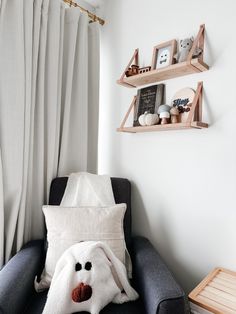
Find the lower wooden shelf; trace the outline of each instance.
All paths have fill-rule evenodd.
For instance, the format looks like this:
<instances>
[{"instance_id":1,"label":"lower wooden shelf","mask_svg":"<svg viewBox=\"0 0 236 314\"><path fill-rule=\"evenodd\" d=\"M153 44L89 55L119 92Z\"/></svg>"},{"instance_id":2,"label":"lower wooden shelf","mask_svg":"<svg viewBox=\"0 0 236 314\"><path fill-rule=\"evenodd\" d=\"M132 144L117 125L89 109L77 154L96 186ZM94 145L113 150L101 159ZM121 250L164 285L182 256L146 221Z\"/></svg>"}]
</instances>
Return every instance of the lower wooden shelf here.
<instances>
[{"instance_id":1,"label":"lower wooden shelf","mask_svg":"<svg viewBox=\"0 0 236 314\"><path fill-rule=\"evenodd\" d=\"M208 128L208 124L206 123L195 121L194 122L188 123L177 123L171 124L157 125L147 126L127 127L123 127L117 128L117 131L120 132L134 133L149 132L161 131L172 130L190 129L192 128L197 129Z\"/></svg>"},{"instance_id":2,"label":"lower wooden shelf","mask_svg":"<svg viewBox=\"0 0 236 314\"><path fill-rule=\"evenodd\" d=\"M125 125L128 118L132 110L136 105L137 98L135 95L132 102L119 128L117 128L117 132L137 133L146 132L164 131L169 130L173 130L192 129L190 128L199 129L208 128L208 124L203 122L202 121L202 95L203 83L199 81L197 88L192 104L190 108L187 119L178 123L161 124L149 126L136 126L126 127Z\"/></svg>"}]
</instances>

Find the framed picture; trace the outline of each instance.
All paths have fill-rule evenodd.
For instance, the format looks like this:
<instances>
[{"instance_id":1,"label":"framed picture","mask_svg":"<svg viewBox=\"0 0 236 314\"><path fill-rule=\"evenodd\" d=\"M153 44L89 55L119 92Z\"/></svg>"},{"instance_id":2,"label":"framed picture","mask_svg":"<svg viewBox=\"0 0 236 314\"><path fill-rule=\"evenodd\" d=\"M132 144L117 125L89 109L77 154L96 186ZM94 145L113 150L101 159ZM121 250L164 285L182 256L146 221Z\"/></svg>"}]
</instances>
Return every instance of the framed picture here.
<instances>
[{"instance_id":1,"label":"framed picture","mask_svg":"<svg viewBox=\"0 0 236 314\"><path fill-rule=\"evenodd\" d=\"M134 117L133 126L138 126L140 125L138 120L140 115L144 114L146 111L150 113L157 113L159 105L160 106L163 102L165 84L160 84L158 85L154 85L140 89L138 90L136 104L134 112Z\"/></svg>"},{"instance_id":2,"label":"framed picture","mask_svg":"<svg viewBox=\"0 0 236 314\"><path fill-rule=\"evenodd\" d=\"M173 64L174 58L174 56L176 52L177 47L177 43L176 40L172 40L161 44L154 47L153 51L152 66L151 70L162 68L170 65Z\"/></svg>"}]
</instances>

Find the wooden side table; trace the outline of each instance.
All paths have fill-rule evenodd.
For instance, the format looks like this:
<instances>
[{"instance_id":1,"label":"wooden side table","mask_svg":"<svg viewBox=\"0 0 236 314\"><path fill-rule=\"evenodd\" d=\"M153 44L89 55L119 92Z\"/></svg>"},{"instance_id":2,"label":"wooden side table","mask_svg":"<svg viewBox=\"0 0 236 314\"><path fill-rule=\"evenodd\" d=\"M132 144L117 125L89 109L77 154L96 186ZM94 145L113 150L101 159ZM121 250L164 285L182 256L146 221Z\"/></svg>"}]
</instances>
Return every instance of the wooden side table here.
<instances>
[{"instance_id":1,"label":"wooden side table","mask_svg":"<svg viewBox=\"0 0 236 314\"><path fill-rule=\"evenodd\" d=\"M236 314L236 272L231 271L223 268L216 268L207 276L203 280L189 295L190 306L192 302L192 313L199 313L203 314L207 313L224 314ZM203 310L201 313L201 309ZM204 313L204 309L206 310Z\"/></svg>"}]
</instances>

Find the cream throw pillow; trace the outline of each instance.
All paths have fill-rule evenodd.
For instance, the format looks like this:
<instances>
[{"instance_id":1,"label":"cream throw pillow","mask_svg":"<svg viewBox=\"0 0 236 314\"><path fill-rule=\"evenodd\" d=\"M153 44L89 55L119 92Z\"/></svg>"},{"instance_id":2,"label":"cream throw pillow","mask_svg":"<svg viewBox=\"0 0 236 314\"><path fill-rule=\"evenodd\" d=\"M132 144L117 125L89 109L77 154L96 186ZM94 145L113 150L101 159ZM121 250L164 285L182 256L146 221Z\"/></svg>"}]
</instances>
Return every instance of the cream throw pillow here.
<instances>
[{"instance_id":1,"label":"cream throw pillow","mask_svg":"<svg viewBox=\"0 0 236 314\"><path fill-rule=\"evenodd\" d=\"M126 209L126 204L117 204L117 205L106 207L75 207L47 206L43 206L43 210L45 217L47 232L48 248L46 257L45 268L42 274L40 283L35 283L36 290L39 291L49 287L57 262L66 249L67 249L74 244L83 241L102 241L108 244L111 249L118 259L125 264L126 247L123 228L123 222Z\"/></svg>"}]
</instances>

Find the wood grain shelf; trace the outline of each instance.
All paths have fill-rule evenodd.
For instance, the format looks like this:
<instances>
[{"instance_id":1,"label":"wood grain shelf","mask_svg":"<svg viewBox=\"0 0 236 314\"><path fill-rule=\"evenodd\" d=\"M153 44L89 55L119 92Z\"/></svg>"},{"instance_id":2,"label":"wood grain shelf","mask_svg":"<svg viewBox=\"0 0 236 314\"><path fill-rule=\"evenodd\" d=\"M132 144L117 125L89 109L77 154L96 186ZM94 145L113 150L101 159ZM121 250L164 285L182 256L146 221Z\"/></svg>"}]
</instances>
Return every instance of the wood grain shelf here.
<instances>
[{"instance_id":1,"label":"wood grain shelf","mask_svg":"<svg viewBox=\"0 0 236 314\"><path fill-rule=\"evenodd\" d=\"M180 63L177 63L164 68L158 70L154 70L144 73L128 77L124 77L116 82L121 85L126 87L135 88L144 85L151 84L157 82L163 81L183 76L201 72L209 70L209 66L205 63L199 58L198 58Z\"/></svg>"},{"instance_id":2,"label":"wood grain shelf","mask_svg":"<svg viewBox=\"0 0 236 314\"><path fill-rule=\"evenodd\" d=\"M117 128L117 132L137 133L146 132L151 132L162 131L173 130L192 129L190 128L197 129L208 128L208 124L206 123L195 121L196 122L188 123L179 123L171 124L159 125L147 126L127 127Z\"/></svg>"},{"instance_id":3,"label":"wood grain shelf","mask_svg":"<svg viewBox=\"0 0 236 314\"><path fill-rule=\"evenodd\" d=\"M136 107L137 97L135 96L119 128L117 128L117 132L136 133L147 132L151 132L171 130L194 129L199 129L208 128L208 124L203 122L202 121L202 99L203 83L198 81L198 84L195 95L186 121L184 121L177 123L160 124L149 126L130 126L126 127L125 125L130 115L132 110Z\"/></svg>"},{"instance_id":4,"label":"wood grain shelf","mask_svg":"<svg viewBox=\"0 0 236 314\"><path fill-rule=\"evenodd\" d=\"M199 31L194 41L191 49L185 62L178 63L172 64L164 68L156 69L152 66L152 70L147 72L127 77L126 74L132 64L139 66L139 49L135 49L134 53L128 64L117 83L125 87L134 88L145 85L152 84L157 82L164 81L178 77L198 73L209 70L209 66L203 61L204 48L205 30L205 24L201 24L199 30ZM202 54L197 58L193 58L193 53L197 47L202 50Z\"/></svg>"}]
</instances>

